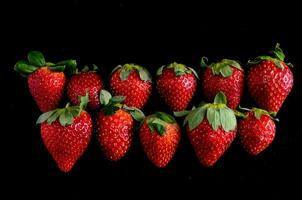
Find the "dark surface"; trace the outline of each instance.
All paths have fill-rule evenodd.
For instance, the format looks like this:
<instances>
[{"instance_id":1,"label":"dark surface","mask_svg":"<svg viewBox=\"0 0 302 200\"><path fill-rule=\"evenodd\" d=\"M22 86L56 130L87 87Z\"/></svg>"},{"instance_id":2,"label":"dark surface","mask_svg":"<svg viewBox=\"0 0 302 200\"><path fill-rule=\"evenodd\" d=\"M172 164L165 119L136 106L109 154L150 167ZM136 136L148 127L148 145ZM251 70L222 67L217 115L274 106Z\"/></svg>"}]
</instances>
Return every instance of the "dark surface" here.
<instances>
[{"instance_id":1,"label":"dark surface","mask_svg":"<svg viewBox=\"0 0 302 200\"><path fill-rule=\"evenodd\" d=\"M11 189L10 195L38 197L40 192L47 196L74 195L79 198L88 195L125 195L143 191L147 194L162 191L171 194L223 195L239 196L243 194L287 195L295 195L301 178L300 149L302 131L299 114L301 110L301 61L299 47L301 43L297 7L289 3L284 5L256 3L246 3L241 5L212 3L199 5L195 4L130 3L124 1L113 3L86 3L74 0L67 2L32 3L12 1L8 4L0 7L8 13L1 12L1 58L0 63L1 101L5 119L1 121L1 158L2 175L1 180L7 186L3 190ZM134 143L129 152L120 162L110 162L105 160L94 136L84 155L68 175L60 172L43 145L35 121L40 114L27 89L26 81L13 71L13 66L17 60L24 58L29 50L41 50L49 61L57 61L69 58L76 58L80 66L95 63L101 68L101 74L107 85L110 71L115 65L131 62L140 64L148 68L154 76L158 67L174 61L180 62L199 70L199 63L201 56L205 55L212 61L224 58L238 59L244 63L249 59L265 53L273 47L278 41L287 55L287 60L296 66L293 70L295 79L294 88L286 100L278 115L277 132L273 144L259 156L251 157L241 148L236 139L230 148L214 167L209 169L202 167L197 160L184 131L180 145L171 163L164 169L157 169L145 158L136 135ZM144 111L148 115L155 110L168 111L154 90L153 95ZM241 106L250 107L254 105L245 93ZM200 85L193 102L196 104L203 100ZM175 186L181 190L171 190L169 186Z\"/></svg>"}]
</instances>

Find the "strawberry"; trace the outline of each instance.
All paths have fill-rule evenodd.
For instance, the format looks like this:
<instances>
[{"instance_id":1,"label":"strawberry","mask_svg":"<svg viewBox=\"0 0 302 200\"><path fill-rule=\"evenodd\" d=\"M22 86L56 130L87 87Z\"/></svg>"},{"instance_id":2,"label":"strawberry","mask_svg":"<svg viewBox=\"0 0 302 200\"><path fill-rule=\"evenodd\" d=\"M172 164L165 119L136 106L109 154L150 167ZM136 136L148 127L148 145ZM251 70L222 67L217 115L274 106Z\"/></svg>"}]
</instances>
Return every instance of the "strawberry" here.
<instances>
[{"instance_id":1,"label":"strawberry","mask_svg":"<svg viewBox=\"0 0 302 200\"><path fill-rule=\"evenodd\" d=\"M65 76L63 72L66 67L72 68L76 67L76 60L68 60L59 62L55 64L49 62L45 62L43 54L37 51L32 51L28 53L28 60L22 60L16 63L14 67L15 71L19 72L22 76L27 77L29 90L32 96L39 108L41 112L46 112L55 109L59 105L64 89L66 80Z\"/></svg>"},{"instance_id":2,"label":"strawberry","mask_svg":"<svg viewBox=\"0 0 302 200\"><path fill-rule=\"evenodd\" d=\"M247 84L250 95L260 107L270 112L277 114L284 101L290 92L293 86L293 75L289 67L287 67L292 65L284 63L285 56L278 43L273 52L273 56L260 56L254 59L253 61L249 61L249 65L251 65L247 78Z\"/></svg>"},{"instance_id":3,"label":"strawberry","mask_svg":"<svg viewBox=\"0 0 302 200\"><path fill-rule=\"evenodd\" d=\"M86 149L90 141L92 134L92 120L90 116L87 112L83 110L86 105L88 101L88 94L81 98L81 105L77 106L69 107L69 102L65 108L53 110L45 113L41 115L37 121L37 123L41 123L41 134L44 144L51 155L56 162L60 170L64 172L69 172L77 161L82 155Z\"/></svg>"},{"instance_id":4,"label":"strawberry","mask_svg":"<svg viewBox=\"0 0 302 200\"><path fill-rule=\"evenodd\" d=\"M140 129L140 141L144 151L149 159L155 166L160 167L165 167L169 163L173 156L175 152L181 137L181 131L178 125L173 117L165 113L161 112L157 112L154 114L146 117Z\"/></svg>"},{"instance_id":5,"label":"strawberry","mask_svg":"<svg viewBox=\"0 0 302 200\"><path fill-rule=\"evenodd\" d=\"M275 134L275 128L276 130L275 124L269 113L267 111L257 108L253 108L252 110L248 111L248 112L245 118L241 120L238 124L238 134L242 145L247 152L252 155L257 155L269 146L272 142L274 138Z\"/></svg>"},{"instance_id":6,"label":"strawberry","mask_svg":"<svg viewBox=\"0 0 302 200\"><path fill-rule=\"evenodd\" d=\"M223 59L219 62L210 64L204 72L202 82L203 92L205 97L207 101L213 101L214 97L219 91L223 92L226 96L228 100L227 106L233 109L237 108L240 102L241 97L243 92L244 82L244 72L240 65L237 61L227 59ZM205 63L205 57L203 57L202 62L202 66L207 66Z\"/></svg>"},{"instance_id":7,"label":"strawberry","mask_svg":"<svg viewBox=\"0 0 302 200\"><path fill-rule=\"evenodd\" d=\"M151 94L152 88L152 83L150 74L146 69L141 66L133 64L126 64L122 66L118 65L112 72L112 75L110 81L110 85L113 95L120 95L125 97L124 105L125 104L130 107L135 107L141 109L145 105L149 98Z\"/></svg>"},{"instance_id":8,"label":"strawberry","mask_svg":"<svg viewBox=\"0 0 302 200\"><path fill-rule=\"evenodd\" d=\"M233 110L227 107L227 102L226 97L221 91L215 96L213 104L203 104L196 108L191 111L184 111L175 113L176 116L180 116L187 115L184 121L184 125L186 125L187 134L192 145L199 160L205 167L209 167L214 165L219 158L221 157L231 144L234 139L236 135L236 118Z\"/></svg>"},{"instance_id":9,"label":"strawberry","mask_svg":"<svg viewBox=\"0 0 302 200\"><path fill-rule=\"evenodd\" d=\"M167 66L163 66L157 70L157 76L156 87L159 94L172 111L180 111L185 110L193 97L196 90L197 84L196 78L198 78L197 74L193 69L182 64L179 64L175 62Z\"/></svg>"},{"instance_id":10,"label":"strawberry","mask_svg":"<svg viewBox=\"0 0 302 200\"><path fill-rule=\"evenodd\" d=\"M98 69L96 65L93 65L94 69L90 72L88 66L87 66L80 72L76 71L75 73L70 79L67 86L67 92L69 99L73 105L79 105L79 101L77 97L80 96L85 95L86 92L88 92L89 96L88 108L92 109L96 109L99 108L100 104L99 97L100 92L103 87L103 82L100 76L97 72Z\"/></svg>"},{"instance_id":11,"label":"strawberry","mask_svg":"<svg viewBox=\"0 0 302 200\"><path fill-rule=\"evenodd\" d=\"M131 107L122 104L120 103L126 99L122 96L116 96L112 97L110 93L106 90L102 90L100 96L100 100L104 107L98 114L97 123L98 138L100 146L106 158L113 161L116 161L120 159L126 154L130 147L132 142L133 134L134 122L133 118L138 121L143 120L144 114L139 110L137 108Z\"/></svg>"}]
</instances>

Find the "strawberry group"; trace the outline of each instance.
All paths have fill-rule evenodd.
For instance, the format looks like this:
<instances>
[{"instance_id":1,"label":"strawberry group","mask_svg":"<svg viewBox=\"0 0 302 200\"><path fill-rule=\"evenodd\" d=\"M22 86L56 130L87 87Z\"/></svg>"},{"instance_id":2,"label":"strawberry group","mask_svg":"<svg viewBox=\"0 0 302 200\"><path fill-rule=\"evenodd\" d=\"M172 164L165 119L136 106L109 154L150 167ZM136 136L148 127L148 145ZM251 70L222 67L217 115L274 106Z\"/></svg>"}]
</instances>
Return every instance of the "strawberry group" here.
<instances>
[{"instance_id":1,"label":"strawberry group","mask_svg":"<svg viewBox=\"0 0 302 200\"><path fill-rule=\"evenodd\" d=\"M46 62L43 54L37 51L28 52L27 60L21 60L15 64L14 69L27 79L29 91L42 113L36 122L41 125L40 129L43 142L60 170L64 172L69 172L84 153L92 137L93 127L93 121L89 113L84 109L88 107L89 112L97 113L95 121L97 138L100 147L104 155L108 160L117 161L123 158L131 147L135 133L136 120L139 123L139 140L146 157L157 167L162 168L167 166L174 156L181 138L181 129L175 119L170 115L164 112L154 112L146 117L140 109L144 107L150 98L152 90L151 76L147 69L141 66L134 64L119 65L112 71L110 79L110 88L114 96L104 89L104 82L95 64L91 70L88 66L79 71L75 60L67 60L56 63ZM177 117L186 116L183 122L189 140L200 163L206 167L211 167L220 159L230 146L237 135L243 148L251 155L257 155L264 151L273 141L276 133L275 117L293 86L293 75L289 67L284 61L285 56L278 43L270 56L260 56L248 62L247 86L250 96L260 108L245 109L240 107L244 86L244 71L242 65L235 60L225 59L209 65L205 63L207 59L203 56L201 64L206 68L202 75L202 87L204 96L208 103L203 102L189 111L185 110L191 103L197 89L198 75L192 68L175 62L157 69L156 87L157 92L163 101ZM57 108L64 99L65 88L69 102L65 108ZM247 113L238 112L237 107ZM236 117L243 118L238 121L238 126Z\"/></svg>"},{"instance_id":2,"label":"strawberry group","mask_svg":"<svg viewBox=\"0 0 302 200\"><path fill-rule=\"evenodd\" d=\"M185 110L193 97L196 90L197 84L196 78L198 78L197 74L193 69L182 64L176 63L174 62L167 66L163 66L157 70L157 76L156 87L159 94L163 99L168 106L173 111L180 111Z\"/></svg>"}]
</instances>

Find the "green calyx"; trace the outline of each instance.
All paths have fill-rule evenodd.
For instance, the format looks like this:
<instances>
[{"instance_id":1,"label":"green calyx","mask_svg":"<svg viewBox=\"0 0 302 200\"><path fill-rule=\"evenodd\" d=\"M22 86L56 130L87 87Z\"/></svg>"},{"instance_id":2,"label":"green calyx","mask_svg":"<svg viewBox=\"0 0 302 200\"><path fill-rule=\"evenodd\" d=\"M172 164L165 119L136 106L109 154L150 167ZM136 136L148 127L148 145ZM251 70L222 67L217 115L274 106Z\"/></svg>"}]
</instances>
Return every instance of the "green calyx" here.
<instances>
[{"instance_id":1,"label":"green calyx","mask_svg":"<svg viewBox=\"0 0 302 200\"><path fill-rule=\"evenodd\" d=\"M36 124L40 124L41 123L46 122L49 124L53 123L54 121L58 120L61 125L63 126L70 125L73 123L73 119L81 114L81 113L86 107L89 101L88 94L87 92L85 96L81 96L79 97L80 103L80 105L76 106L70 106L69 102L68 104L64 107L66 108L61 108L46 112L41 115L40 116L37 121Z\"/></svg>"},{"instance_id":2,"label":"green calyx","mask_svg":"<svg viewBox=\"0 0 302 200\"><path fill-rule=\"evenodd\" d=\"M128 79L129 75L132 70L136 70L139 74L140 79L144 81L152 82L152 78L148 70L145 68L139 65L133 64L127 64L123 65L119 65L113 69L112 73L117 70L120 69L120 79L123 80L123 81Z\"/></svg>"},{"instance_id":3,"label":"green calyx","mask_svg":"<svg viewBox=\"0 0 302 200\"><path fill-rule=\"evenodd\" d=\"M276 119L275 117L277 113L273 112L269 112L263 109L258 108L254 107L252 109L244 108L239 106L239 109L249 112L253 112L254 116L259 120L260 120L262 115L264 115L268 116L272 119L276 121L278 121L277 117ZM237 111L237 112L241 113L238 111Z\"/></svg>"},{"instance_id":4,"label":"green calyx","mask_svg":"<svg viewBox=\"0 0 302 200\"><path fill-rule=\"evenodd\" d=\"M155 112L155 113L151 115L146 118L146 122L149 128L152 133L155 131L161 136L165 136L164 135L166 131L166 128L167 124L172 124L176 123L176 120L170 115L166 113L162 112Z\"/></svg>"},{"instance_id":5,"label":"green calyx","mask_svg":"<svg viewBox=\"0 0 302 200\"><path fill-rule=\"evenodd\" d=\"M92 66L85 65L79 72L79 70L77 67L73 72L72 70L72 74L78 74L88 72L98 72L99 70L98 66L94 64L92 64Z\"/></svg>"},{"instance_id":6,"label":"green calyx","mask_svg":"<svg viewBox=\"0 0 302 200\"><path fill-rule=\"evenodd\" d=\"M208 103L206 104L202 104L198 107L191 110L192 111L188 111L174 112L175 116L186 116L184 120L183 125L187 124L190 131L196 128L204 119L206 116L206 118L214 131L215 129L215 131L220 127L227 132L230 131L235 130L237 123L235 115L233 110L227 107L227 101L226 97L223 92L219 92L215 97L214 101L212 104Z\"/></svg>"},{"instance_id":7,"label":"green calyx","mask_svg":"<svg viewBox=\"0 0 302 200\"><path fill-rule=\"evenodd\" d=\"M22 75L20 76L26 77L38 69L42 67L46 67L53 71L57 71L59 72L63 71L67 68L72 71L76 69L77 64L75 60L67 60L59 62L55 64L51 62L46 62L44 57L42 53L38 51L30 51L27 56L27 60L21 60L17 62L14 66L14 70L19 73Z\"/></svg>"},{"instance_id":8,"label":"green calyx","mask_svg":"<svg viewBox=\"0 0 302 200\"><path fill-rule=\"evenodd\" d=\"M115 113L120 109L122 109L130 113L133 118L137 121L141 122L145 117L144 113L139 109L134 107L129 107L121 103L125 100L125 97L123 96L116 96L112 97L112 95L106 90L101 90L100 95L100 101L103 106L104 104L104 114L107 115L111 115Z\"/></svg>"},{"instance_id":9,"label":"green calyx","mask_svg":"<svg viewBox=\"0 0 302 200\"><path fill-rule=\"evenodd\" d=\"M248 61L248 65L254 65L259 63L263 61L263 60L267 60L273 62L278 68L283 69L284 69L284 65L281 63L283 63L285 58L285 53L284 55L282 48L281 50L280 45L278 42L275 47L275 49L270 52L271 56L259 56L252 60L250 60ZM294 66L290 63L285 63L289 66L292 67Z\"/></svg>"},{"instance_id":10,"label":"green calyx","mask_svg":"<svg viewBox=\"0 0 302 200\"><path fill-rule=\"evenodd\" d=\"M176 76L180 76L185 74L189 74L193 73L196 77L197 78L199 79L198 75L194 69L190 67L188 67L182 64L174 62L175 63L168 64L170 65L160 67L157 71L156 75L158 76L162 74L162 73L165 68L168 69L173 69Z\"/></svg>"},{"instance_id":11,"label":"green calyx","mask_svg":"<svg viewBox=\"0 0 302 200\"><path fill-rule=\"evenodd\" d=\"M205 63L209 60L205 57L202 57L201 62L201 66L204 67L209 67L212 69L212 73L215 75L220 75L226 78L232 75L233 71L232 67L235 68L240 69L238 70L243 70L238 62L234 60L227 59L223 59L219 62L213 63L209 65L208 65Z\"/></svg>"}]
</instances>

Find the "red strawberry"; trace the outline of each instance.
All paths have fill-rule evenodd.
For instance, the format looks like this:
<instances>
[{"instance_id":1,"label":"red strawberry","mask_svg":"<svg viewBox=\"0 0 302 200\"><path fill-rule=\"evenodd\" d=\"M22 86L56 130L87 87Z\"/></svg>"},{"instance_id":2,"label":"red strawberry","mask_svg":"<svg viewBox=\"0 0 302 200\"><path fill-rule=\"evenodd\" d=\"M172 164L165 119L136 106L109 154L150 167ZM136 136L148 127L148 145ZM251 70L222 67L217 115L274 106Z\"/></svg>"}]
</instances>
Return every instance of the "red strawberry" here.
<instances>
[{"instance_id":1,"label":"red strawberry","mask_svg":"<svg viewBox=\"0 0 302 200\"><path fill-rule=\"evenodd\" d=\"M88 100L88 94L86 97L82 97L82 102L80 106L69 107L69 104L64 108L51 111L45 113L40 116L37 123L41 123L41 133L42 139L47 149L53 158L56 162L60 170L64 172L69 172L73 167L76 162L82 155L86 149L90 141L92 134L92 121L90 116L87 112L82 110Z\"/></svg>"},{"instance_id":2,"label":"red strawberry","mask_svg":"<svg viewBox=\"0 0 302 200\"><path fill-rule=\"evenodd\" d=\"M267 56L261 56L257 57L254 61L250 61L251 68L248 74L247 81L249 92L251 96L261 108L271 112L277 113L282 105L284 101L290 92L293 86L293 75L288 65L283 62L285 57L278 43L273 51L274 55L273 57Z\"/></svg>"},{"instance_id":3,"label":"red strawberry","mask_svg":"<svg viewBox=\"0 0 302 200\"><path fill-rule=\"evenodd\" d=\"M223 92L226 96L228 100L228 107L234 109L238 107L243 92L244 80L244 72L239 63L233 60L224 59L219 62L210 64L203 74L203 83L202 83L204 95L207 101L213 101L214 97L219 91ZM202 60L202 65L206 66L204 62L204 57Z\"/></svg>"},{"instance_id":4,"label":"red strawberry","mask_svg":"<svg viewBox=\"0 0 302 200\"><path fill-rule=\"evenodd\" d=\"M250 154L253 155L257 155L269 146L272 142L274 138L275 134L275 124L274 122L267 111L261 109L255 108L254 108L246 114L248 115L238 123L238 133L241 143L246 151Z\"/></svg>"},{"instance_id":5,"label":"red strawberry","mask_svg":"<svg viewBox=\"0 0 302 200\"><path fill-rule=\"evenodd\" d=\"M98 135L99 144L107 159L114 161L121 159L125 155L129 149L131 145L133 136L133 132L134 122L133 118L139 121L145 117L142 112L136 108L131 108L125 105L120 104L126 98L119 96L111 97L110 93L105 90L102 90L100 100L101 98L101 103L105 105L103 109L99 114L97 119Z\"/></svg>"},{"instance_id":6,"label":"red strawberry","mask_svg":"<svg viewBox=\"0 0 302 200\"><path fill-rule=\"evenodd\" d=\"M227 101L225 96L221 91L216 96L213 104L205 104L198 107L189 112L187 111L175 113L178 117L183 114L188 114L184 121L184 124L187 124L186 130L190 141L200 162L206 167L213 166L220 157L221 157L231 144L234 139L236 135L236 118L232 109L231 109L226 106Z\"/></svg>"},{"instance_id":7,"label":"red strawberry","mask_svg":"<svg viewBox=\"0 0 302 200\"><path fill-rule=\"evenodd\" d=\"M175 152L181 137L181 131L178 125L173 117L165 113L161 112L156 112L156 113L147 117L142 125L140 129L140 141L143 148L149 160L153 163L158 167L165 167L169 163L173 156Z\"/></svg>"},{"instance_id":8,"label":"red strawberry","mask_svg":"<svg viewBox=\"0 0 302 200\"><path fill-rule=\"evenodd\" d=\"M66 78L62 71L67 67L71 67L72 68L76 67L76 60L68 60L60 62L56 64L46 62L42 53L36 51L28 52L28 61L22 60L16 63L14 69L18 72L23 76L28 77L28 84L29 90L40 110L44 112L55 109L59 104L64 90Z\"/></svg>"},{"instance_id":9,"label":"red strawberry","mask_svg":"<svg viewBox=\"0 0 302 200\"><path fill-rule=\"evenodd\" d=\"M80 72L76 72L70 79L67 88L67 93L70 100L72 104L77 105L79 104L78 96L82 96L86 94L87 91L89 95L89 99L88 106L91 109L96 109L100 107L99 96L100 92L103 87L103 83L101 78L96 71L97 69L96 65L94 65L94 70L89 72L89 68L87 66Z\"/></svg>"},{"instance_id":10,"label":"red strawberry","mask_svg":"<svg viewBox=\"0 0 302 200\"><path fill-rule=\"evenodd\" d=\"M196 90L197 83L196 78L198 78L197 74L193 69L182 64L174 63L167 66L163 66L157 70L157 75L158 77L156 83L157 90L159 94L172 111L180 111L185 110L193 97Z\"/></svg>"},{"instance_id":11,"label":"red strawberry","mask_svg":"<svg viewBox=\"0 0 302 200\"><path fill-rule=\"evenodd\" d=\"M139 108L139 109L143 107L146 103L151 95L152 87L151 77L149 73L146 69L141 66L132 64L126 64L122 66L120 65L113 70L112 75L110 81L110 85L113 95L120 95L126 98L124 102L127 106Z\"/></svg>"}]
</instances>

